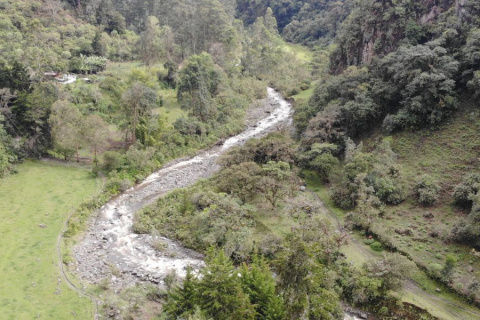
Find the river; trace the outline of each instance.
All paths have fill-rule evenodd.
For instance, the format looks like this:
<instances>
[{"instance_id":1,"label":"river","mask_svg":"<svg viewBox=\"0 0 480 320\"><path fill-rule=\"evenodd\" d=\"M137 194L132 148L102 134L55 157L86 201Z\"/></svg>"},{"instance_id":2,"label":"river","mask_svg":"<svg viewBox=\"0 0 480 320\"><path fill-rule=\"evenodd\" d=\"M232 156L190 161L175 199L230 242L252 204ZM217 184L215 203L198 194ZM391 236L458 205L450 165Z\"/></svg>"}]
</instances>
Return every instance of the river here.
<instances>
[{"instance_id":1,"label":"river","mask_svg":"<svg viewBox=\"0 0 480 320\"><path fill-rule=\"evenodd\" d=\"M202 255L192 250L183 247L180 243L164 237L155 238L151 235L135 234L133 230L134 213L150 204L169 191L191 185L201 178L207 178L220 169L216 164L218 157L232 147L242 144L249 139L264 135L273 129L280 123L291 122L292 106L280 94L269 87L266 103L272 107L273 111L269 111L269 115L248 128L240 134L226 140L222 146L217 146L201 153L193 158L172 163L162 168L149 176L140 184L128 190L111 200L102 207L97 217L91 224L83 240L72 249L76 262L75 273L80 277L92 283L99 283L106 278L110 278L111 288L124 288L140 280L147 281L162 285L164 277L173 272L178 276L182 277L185 273L186 266L190 265L195 269L201 268L204 264ZM155 249L152 244L160 239L167 247L161 252ZM357 319L352 316L346 315L345 320Z\"/></svg>"}]
</instances>

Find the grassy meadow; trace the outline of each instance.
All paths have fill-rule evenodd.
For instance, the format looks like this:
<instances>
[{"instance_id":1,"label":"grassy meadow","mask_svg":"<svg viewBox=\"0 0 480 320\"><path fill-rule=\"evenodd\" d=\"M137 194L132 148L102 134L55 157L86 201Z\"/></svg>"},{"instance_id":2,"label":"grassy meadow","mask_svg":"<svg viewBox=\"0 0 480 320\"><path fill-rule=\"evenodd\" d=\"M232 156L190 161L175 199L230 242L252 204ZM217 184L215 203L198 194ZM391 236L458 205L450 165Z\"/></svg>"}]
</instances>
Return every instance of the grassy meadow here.
<instances>
[{"instance_id":1,"label":"grassy meadow","mask_svg":"<svg viewBox=\"0 0 480 320\"><path fill-rule=\"evenodd\" d=\"M0 270L2 277L0 284L0 318L5 320L56 319L88 319L93 317L93 306L89 298L80 296L75 292L62 280L59 268L59 259L56 247L58 235L63 231L63 224L69 213L81 202L95 193L100 188L98 179L93 178L89 170L59 164L34 161L28 161L18 166L19 173L0 180L0 217L2 222L0 226Z\"/></svg>"}]
</instances>

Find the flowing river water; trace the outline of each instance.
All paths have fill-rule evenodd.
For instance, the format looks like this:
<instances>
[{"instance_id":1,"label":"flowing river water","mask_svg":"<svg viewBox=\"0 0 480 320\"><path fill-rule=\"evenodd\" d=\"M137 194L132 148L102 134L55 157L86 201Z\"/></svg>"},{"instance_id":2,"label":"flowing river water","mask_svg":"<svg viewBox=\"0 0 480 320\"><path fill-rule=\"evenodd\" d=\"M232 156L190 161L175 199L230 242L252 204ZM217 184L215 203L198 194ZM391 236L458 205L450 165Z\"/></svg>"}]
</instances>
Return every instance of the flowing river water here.
<instances>
[{"instance_id":1,"label":"flowing river water","mask_svg":"<svg viewBox=\"0 0 480 320\"><path fill-rule=\"evenodd\" d=\"M199 179L209 177L219 169L216 163L217 158L233 146L240 145L251 138L263 136L281 123L291 122L292 106L280 94L269 87L266 102L273 110L264 118L248 128L240 134L226 140L222 146L217 146L201 153L193 158L172 163L162 168L149 176L140 184L128 190L111 200L102 207L98 215L91 225L83 240L73 248L73 253L76 260L75 272L79 277L92 283L99 283L108 279L112 288L120 289L133 284L137 281L149 281L163 286L163 279L173 272L180 277L185 275L187 264L196 269L201 268L204 264L202 255L192 250L183 247L180 243L164 237L155 238L151 235L137 234L133 232L134 214L166 193L177 188L186 187L194 183ZM154 241L162 241L166 249L158 252L153 245ZM350 315L346 315L345 319L357 319Z\"/></svg>"}]
</instances>

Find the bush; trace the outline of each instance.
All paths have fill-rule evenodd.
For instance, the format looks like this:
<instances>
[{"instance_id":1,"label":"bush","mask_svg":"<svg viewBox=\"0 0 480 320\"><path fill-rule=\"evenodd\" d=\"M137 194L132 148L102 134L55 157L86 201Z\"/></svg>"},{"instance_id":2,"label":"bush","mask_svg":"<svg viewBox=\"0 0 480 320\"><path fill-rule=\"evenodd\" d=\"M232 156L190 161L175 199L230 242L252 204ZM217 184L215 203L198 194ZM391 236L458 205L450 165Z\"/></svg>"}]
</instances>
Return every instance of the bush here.
<instances>
[{"instance_id":1,"label":"bush","mask_svg":"<svg viewBox=\"0 0 480 320\"><path fill-rule=\"evenodd\" d=\"M374 243L376 241L372 238L368 238L370 239L365 239L364 242L366 245L370 245Z\"/></svg>"},{"instance_id":2,"label":"bush","mask_svg":"<svg viewBox=\"0 0 480 320\"><path fill-rule=\"evenodd\" d=\"M103 158L102 169L108 172L110 172L116 170L122 165L123 165L124 159L123 154L122 156L119 152L113 151L108 151L103 154Z\"/></svg>"},{"instance_id":3,"label":"bush","mask_svg":"<svg viewBox=\"0 0 480 320\"><path fill-rule=\"evenodd\" d=\"M105 187L107 191L113 194L114 194L125 191L133 186L133 182L127 179L113 178L109 180Z\"/></svg>"},{"instance_id":4,"label":"bush","mask_svg":"<svg viewBox=\"0 0 480 320\"><path fill-rule=\"evenodd\" d=\"M442 265L441 265L437 263L430 263L427 268L431 275L434 276L438 276L441 270L443 269Z\"/></svg>"},{"instance_id":5,"label":"bush","mask_svg":"<svg viewBox=\"0 0 480 320\"><path fill-rule=\"evenodd\" d=\"M375 251L379 252L383 250L383 246L380 242L376 241L370 244L370 248Z\"/></svg>"},{"instance_id":6,"label":"bush","mask_svg":"<svg viewBox=\"0 0 480 320\"><path fill-rule=\"evenodd\" d=\"M440 187L432 177L427 175L424 175L417 180L415 184L414 191L419 203L422 205L427 206L433 205L438 199Z\"/></svg>"},{"instance_id":7,"label":"bush","mask_svg":"<svg viewBox=\"0 0 480 320\"><path fill-rule=\"evenodd\" d=\"M338 159L329 153L324 153L318 156L310 162L310 166L319 173L319 175L323 180L327 180L327 179L333 168L339 164L339 163Z\"/></svg>"},{"instance_id":8,"label":"bush","mask_svg":"<svg viewBox=\"0 0 480 320\"><path fill-rule=\"evenodd\" d=\"M378 312L380 315L387 315L389 311L387 307L384 306L380 308Z\"/></svg>"},{"instance_id":9,"label":"bush","mask_svg":"<svg viewBox=\"0 0 480 320\"><path fill-rule=\"evenodd\" d=\"M461 207L468 208L472 206L472 197L479 191L480 187L480 173L471 173L463 177L462 183L456 185L453 193L454 199L455 204Z\"/></svg>"}]
</instances>

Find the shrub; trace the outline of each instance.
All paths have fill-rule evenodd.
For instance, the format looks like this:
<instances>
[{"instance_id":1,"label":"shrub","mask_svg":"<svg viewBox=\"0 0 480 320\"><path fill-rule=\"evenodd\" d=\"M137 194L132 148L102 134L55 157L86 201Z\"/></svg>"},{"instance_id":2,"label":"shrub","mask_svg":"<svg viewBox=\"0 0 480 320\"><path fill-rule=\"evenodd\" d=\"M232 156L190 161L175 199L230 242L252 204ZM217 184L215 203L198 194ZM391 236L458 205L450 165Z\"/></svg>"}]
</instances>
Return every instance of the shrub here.
<instances>
[{"instance_id":1,"label":"shrub","mask_svg":"<svg viewBox=\"0 0 480 320\"><path fill-rule=\"evenodd\" d=\"M422 205L427 206L433 205L438 199L440 187L432 177L427 175L424 175L417 180L415 184L414 191L419 203Z\"/></svg>"},{"instance_id":2,"label":"shrub","mask_svg":"<svg viewBox=\"0 0 480 320\"><path fill-rule=\"evenodd\" d=\"M477 194L473 199L473 206L471 211L467 217L462 219L456 224L452 230L452 237L455 241L467 244L476 248L480 248L480 195Z\"/></svg>"},{"instance_id":3,"label":"shrub","mask_svg":"<svg viewBox=\"0 0 480 320\"><path fill-rule=\"evenodd\" d=\"M429 272L432 276L438 276L440 271L443 269L442 265L441 265L437 263L430 263L427 268Z\"/></svg>"},{"instance_id":4,"label":"shrub","mask_svg":"<svg viewBox=\"0 0 480 320\"><path fill-rule=\"evenodd\" d=\"M337 158L336 158L332 155L328 153L325 153L318 156L313 160L310 162L310 166L316 170L319 174L319 175L322 179L326 180L328 176L332 170L339 162Z\"/></svg>"},{"instance_id":5,"label":"shrub","mask_svg":"<svg viewBox=\"0 0 480 320\"><path fill-rule=\"evenodd\" d=\"M459 206L466 208L472 207L472 197L479 191L480 187L480 173L471 173L463 177L461 184L456 185L453 193L454 199L454 203Z\"/></svg>"},{"instance_id":6,"label":"shrub","mask_svg":"<svg viewBox=\"0 0 480 320\"><path fill-rule=\"evenodd\" d=\"M378 312L380 315L387 315L389 311L387 307L384 306L380 308Z\"/></svg>"},{"instance_id":7,"label":"shrub","mask_svg":"<svg viewBox=\"0 0 480 320\"><path fill-rule=\"evenodd\" d=\"M103 154L103 158L102 169L103 169L108 172L116 170L123 164L124 160L123 156L118 152L114 151L108 151Z\"/></svg>"},{"instance_id":8,"label":"shrub","mask_svg":"<svg viewBox=\"0 0 480 320\"><path fill-rule=\"evenodd\" d=\"M114 194L125 191L133 186L133 182L127 179L113 178L109 180L105 187L106 190L111 193Z\"/></svg>"},{"instance_id":9,"label":"shrub","mask_svg":"<svg viewBox=\"0 0 480 320\"><path fill-rule=\"evenodd\" d=\"M377 241L374 242L370 244L370 248L375 251L379 252L383 250L383 247L381 243Z\"/></svg>"}]
</instances>

